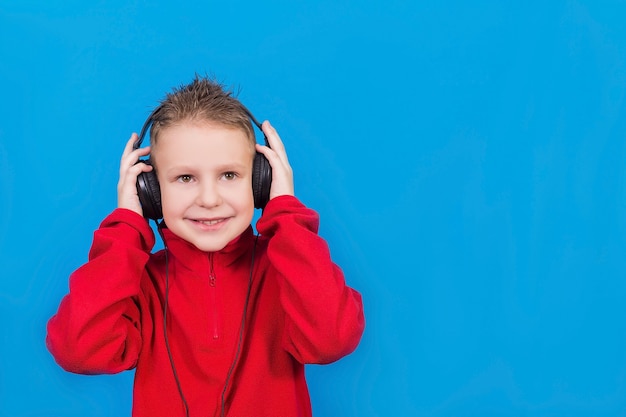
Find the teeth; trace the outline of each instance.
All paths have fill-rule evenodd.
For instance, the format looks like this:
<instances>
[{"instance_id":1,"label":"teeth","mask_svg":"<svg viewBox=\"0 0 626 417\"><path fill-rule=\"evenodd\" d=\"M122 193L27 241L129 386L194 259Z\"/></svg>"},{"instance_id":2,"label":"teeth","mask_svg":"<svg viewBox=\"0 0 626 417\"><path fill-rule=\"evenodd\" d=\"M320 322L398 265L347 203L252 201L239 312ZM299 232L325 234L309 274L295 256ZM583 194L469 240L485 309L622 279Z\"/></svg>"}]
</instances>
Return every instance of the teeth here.
<instances>
[{"instance_id":1,"label":"teeth","mask_svg":"<svg viewBox=\"0 0 626 417\"><path fill-rule=\"evenodd\" d=\"M207 225L212 225L216 224L220 222L220 220L210 220L206 221L198 221L201 223Z\"/></svg>"}]
</instances>

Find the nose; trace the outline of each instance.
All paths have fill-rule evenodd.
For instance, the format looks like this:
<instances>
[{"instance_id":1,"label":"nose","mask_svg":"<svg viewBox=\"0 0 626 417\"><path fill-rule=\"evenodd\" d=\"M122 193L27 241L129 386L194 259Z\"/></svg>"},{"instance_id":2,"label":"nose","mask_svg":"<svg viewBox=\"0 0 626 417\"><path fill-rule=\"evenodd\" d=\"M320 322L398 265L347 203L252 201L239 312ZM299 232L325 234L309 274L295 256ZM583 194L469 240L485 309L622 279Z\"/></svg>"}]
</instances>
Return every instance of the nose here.
<instances>
[{"instance_id":1,"label":"nose","mask_svg":"<svg viewBox=\"0 0 626 417\"><path fill-rule=\"evenodd\" d=\"M209 208L213 207L218 206L222 203L222 199L220 191L218 185L214 183L209 181L201 184L198 191L196 202L199 206Z\"/></svg>"}]
</instances>

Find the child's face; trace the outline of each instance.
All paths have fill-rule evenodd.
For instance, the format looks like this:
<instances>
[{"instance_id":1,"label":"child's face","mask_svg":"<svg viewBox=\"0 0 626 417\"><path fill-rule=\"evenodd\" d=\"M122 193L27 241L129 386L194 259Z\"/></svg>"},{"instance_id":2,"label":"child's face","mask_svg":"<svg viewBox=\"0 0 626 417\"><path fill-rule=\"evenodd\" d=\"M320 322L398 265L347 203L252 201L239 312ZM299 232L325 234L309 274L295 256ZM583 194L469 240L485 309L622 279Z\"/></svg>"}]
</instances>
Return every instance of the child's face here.
<instances>
[{"instance_id":1,"label":"child's face","mask_svg":"<svg viewBox=\"0 0 626 417\"><path fill-rule=\"evenodd\" d=\"M221 250L248 227L253 217L254 207L251 179L254 150L243 131L214 124L188 122L164 128L160 133L158 143L152 150L152 157L155 161L162 199L163 217L168 228L178 236L195 245L198 249L209 252Z\"/></svg>"}]
</instances>

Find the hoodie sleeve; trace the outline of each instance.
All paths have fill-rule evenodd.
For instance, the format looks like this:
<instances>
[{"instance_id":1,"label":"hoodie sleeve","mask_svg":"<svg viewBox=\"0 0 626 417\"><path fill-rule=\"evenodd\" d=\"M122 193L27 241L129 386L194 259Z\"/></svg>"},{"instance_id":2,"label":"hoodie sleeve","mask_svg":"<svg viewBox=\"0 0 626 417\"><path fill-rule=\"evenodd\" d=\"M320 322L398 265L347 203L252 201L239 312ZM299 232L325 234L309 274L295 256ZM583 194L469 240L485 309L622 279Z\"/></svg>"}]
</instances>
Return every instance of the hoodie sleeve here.
<instances>
[{"instance_id":1,"label":"hoodie sleeve","mask_svg":"<svg viewBox=\"0 0 626 417\"><path fill-rule=\"evenodd\" d=\"M278 276L281 291L280 301L286 317L283 345L300 363L330 363L350 353L357 347L363 332L365 323L361 296L358 292L347 286L341 269L332 262L327 243L318 235L319 217L315 211L307 208L293 196L282 196L270 200L257 224L257 229L260 234L269 239L267 246L267 255L272 268Z\"/></svg>"},{"instance_id":2,"label":"hoodie sleeve","mask_svg":"<svg viewBox=\"0 0 626 417\"><path fill-rule=\"evenodd\" d=\"M87 263L71 274L69 282L69 293L62 300L57 312L48 322L46 344L57 363L67 371L87 374L114 373L133 368L136 364L141 346L140 312L139 307L141 295L140 281L155 241L153 232L145 219L130 210L116 209L103 222L95 233Z\"/></svg>"}]
</instances>

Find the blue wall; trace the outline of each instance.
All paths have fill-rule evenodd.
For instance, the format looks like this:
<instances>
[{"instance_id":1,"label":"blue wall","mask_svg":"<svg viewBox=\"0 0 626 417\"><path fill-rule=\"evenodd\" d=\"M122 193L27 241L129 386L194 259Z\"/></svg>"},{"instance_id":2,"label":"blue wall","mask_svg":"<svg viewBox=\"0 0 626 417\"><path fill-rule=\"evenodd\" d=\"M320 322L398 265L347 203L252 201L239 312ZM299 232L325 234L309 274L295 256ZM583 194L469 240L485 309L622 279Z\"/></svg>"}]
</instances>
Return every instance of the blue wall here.
<instances>
[{"instance_id":1,"label":"blue wall","mask_svg":"<svg viewBox=\"0 0 626 417\"><path fill-rule=\"evenodd\" d=\"M132 374L88 377L68 374L58 368L44 346L45 324L66 292L68 274L85 261L93 230L115 206L119 156L130 133L139 129L149 111L170 87L188 82L195 72L214 74L227 84L241 87L240 99L260 118L271 120L284 139L295 173L297 195L322 215L321 231L351 285L363 293L368 326L357 352L333 365L307 368L316 416L624 416L626 411L626 104L626 2L618 1L497 2L364 0L172 2L166 1L2 1L0 5L0 194L1 330L0 335L0 416L122 416L130 414Z\"/></svg>"}]
</instances>

